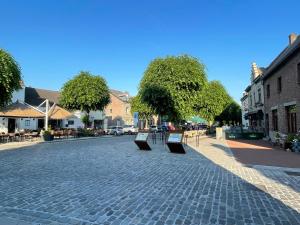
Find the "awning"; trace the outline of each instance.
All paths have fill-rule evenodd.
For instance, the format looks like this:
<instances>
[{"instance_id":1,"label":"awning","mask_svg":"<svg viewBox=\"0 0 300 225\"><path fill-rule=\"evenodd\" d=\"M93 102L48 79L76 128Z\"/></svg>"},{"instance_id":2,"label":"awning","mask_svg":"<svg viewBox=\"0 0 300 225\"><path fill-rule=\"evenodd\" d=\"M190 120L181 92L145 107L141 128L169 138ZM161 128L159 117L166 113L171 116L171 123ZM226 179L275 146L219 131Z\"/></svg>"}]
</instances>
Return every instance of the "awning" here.
<instances>
[{"instance_id":1,"label":"awning","mask_svg":"<svg viewBox=\"0 0 300 225\"><path fill-rule=\"evenodd\" d=\"M69 118L73 116L73 114L66 110L56 105L50 110L49 115L49 119L60 120Z\"/></svg>"},{"instance_id":2,"label":"awning","mask_svg":"<svg viewBox=\"0 0 300 225\"><path fill-rule=\"evenodd\" d=\"M38 110L31 106L24 103L18 102L14 102L16 103L13 103L0 110L0 117L14 117L41 118L45 116L42 112Z\"/></svg>"},{"instance_id":3,"label":"awning","mask_svg":"<svg viewBox=\"0 0 300 225\"><path fill-rule=\"evenodd\" d=\"M207 121L204 119L198 116L193 116L186 121L194 123L200 124L198 123L207 124Z\"/></svg>"}]
</instances>

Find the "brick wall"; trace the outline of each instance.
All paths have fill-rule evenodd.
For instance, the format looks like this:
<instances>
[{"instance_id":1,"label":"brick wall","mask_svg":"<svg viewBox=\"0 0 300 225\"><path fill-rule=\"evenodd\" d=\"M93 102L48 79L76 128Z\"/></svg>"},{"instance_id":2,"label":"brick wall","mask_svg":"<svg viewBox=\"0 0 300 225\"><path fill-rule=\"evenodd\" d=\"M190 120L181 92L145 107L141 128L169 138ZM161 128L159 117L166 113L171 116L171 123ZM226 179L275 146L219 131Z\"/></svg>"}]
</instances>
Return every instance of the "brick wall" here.
<instances>
[{"instance_id":1,"label":"brick wall","mask_svg":"<svg viewBox=\"0 0 300 225\"><path fill-rule=\"evenodd\" d=\"M125 102L120 99L114 95L112 94L110 94L111 103L105 108L105 114L108 121L107 125L110 126L116 126L118 122L116 121L120 121L120 123L119 125L129 124L133 124L133 118L130 111L130 104L127 102Z\"/></svg>"},{"instance_id":2,"label":"brick wall","mask_svg":"<svg viewBox=\"0 0 300 225\"><path fill-rule=\"evenodd\" d=\"M300 63L300 49L298 52L291 57L283 66L264 81L264 99L265 113L268 113L269 117L269 129L272 135L273 128L272 123L272 109L275 109L277 106L278 114L278 131L282 133L287 134L288 130L287 125L286 110L284 105L292 102L296 102L297 124L297 129L300 129L300 84L297 83L297 64ZM280 93L278 93L277 85L278 77L281 77L282 89ZM270 85L270 97L267 96L267 85Z\"/></svg>"}]
</instances>

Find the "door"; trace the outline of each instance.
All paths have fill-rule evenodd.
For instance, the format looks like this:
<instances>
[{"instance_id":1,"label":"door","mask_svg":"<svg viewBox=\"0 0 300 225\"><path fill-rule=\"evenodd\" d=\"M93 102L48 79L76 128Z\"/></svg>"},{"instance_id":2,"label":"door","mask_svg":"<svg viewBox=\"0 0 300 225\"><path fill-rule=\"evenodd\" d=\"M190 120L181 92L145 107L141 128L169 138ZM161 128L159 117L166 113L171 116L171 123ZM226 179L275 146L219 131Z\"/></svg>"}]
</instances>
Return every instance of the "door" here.
<instances>
[{"instance_id":1,"label":"door","mask_svg":"<svg viewBox=\"0 0 300 225\"><path fill-rule=\"evenodd\" d=\"M268 114L265 114L265 124L266 132L266 136L269 136L269 118Z\"/></svg>"},{"instance_id":2,"label":"door","mask_svg":"<svg viewBox=\"0 0 300 225\"><path fill-rule=\"evenodd\" d=\"M16 120L12 118L9 118L8 121L8 133L14 133L15 132Z\"/></svg>"},{"instance_id":3,"label":"door","mask_svg":"<svg viewBox=\"0 0 300 225\"><path fill-rule=\"evenodd\" d=\"M43 129L44 127L44 119L38 119L38 129Z\"/></svg>"}]
</instances>

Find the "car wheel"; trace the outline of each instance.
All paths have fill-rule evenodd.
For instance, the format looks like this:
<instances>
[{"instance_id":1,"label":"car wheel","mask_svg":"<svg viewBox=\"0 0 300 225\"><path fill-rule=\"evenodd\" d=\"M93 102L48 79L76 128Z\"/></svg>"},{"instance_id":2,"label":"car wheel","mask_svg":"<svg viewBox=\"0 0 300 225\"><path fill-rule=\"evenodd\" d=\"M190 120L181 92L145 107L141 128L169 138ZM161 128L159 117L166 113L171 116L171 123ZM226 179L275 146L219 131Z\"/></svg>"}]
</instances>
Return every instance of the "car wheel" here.
<instances>
[{"instance_id":1,"label":"car wheel","mask_svg":"<svg viewBox=\"0 0 300 225\"><path fill-rule=\"evenodd\" d=\"M128 131L128 134L131 135L132 135L132 131Z\"/></svg>"}]
</instances>

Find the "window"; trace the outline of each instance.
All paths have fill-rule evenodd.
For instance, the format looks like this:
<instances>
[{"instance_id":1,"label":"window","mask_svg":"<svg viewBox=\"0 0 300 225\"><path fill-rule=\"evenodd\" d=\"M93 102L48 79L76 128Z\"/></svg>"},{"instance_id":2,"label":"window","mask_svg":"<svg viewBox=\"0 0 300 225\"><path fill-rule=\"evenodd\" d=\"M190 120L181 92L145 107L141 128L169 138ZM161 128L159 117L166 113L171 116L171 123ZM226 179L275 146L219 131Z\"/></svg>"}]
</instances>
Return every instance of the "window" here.
<instances>
[{"instance_id":1,"label":"window","mask_svg":"<svg viewBox=\"0 0 300 225\"><path fill-rule=\"evenodd\" d=\"M30 120L25 120L25 126L28 127L30 126Z\"/></svg>"},{"instance_id":2,"label":"window","mask_svg":"<svg viewBox=\"0 0 300 225\"><path fill-rule=\"evenodd\" d=\"M129 107L126 107L126 113L127 115L129 111Z\"/></svg>"},{"instance_id":3,"label":"window","mask_svg":"<svg viewBox=\"0 0 300 225\"><path fill-rule=\"evenodd\" d=\"M300 63L298 63L297 68L297 81L299 85L300 83Z\"/></svg>"},{"instance_id":4,"label":"window","mask_svg":"<svg viewBox=\"0 0 300 225\"><path fill-rule=\"evenodd\" d=\"M74 125L74 120L68 120L68 125Z\"/></svg>"},{"instance_id":5,"label":"window","mask_svg":"<svg viewBox=\"0 0 300 225\"><path fill-rule=\"evenodd\" d=\"M112 109L110 109L110 113L112 113Z\"/></svg>"},{"instance_id":6,"label":"window","mask_svg":"<svg viewBox=\"0 0 300 225\"><path fill-rule=\"evenodd\" d=\"M277 89L278 93L280 93L282 89L282 81L281 77L278 77L277 80Z\"/></svg>"},{"instance_id":7,"label":"window","mask_svg":"<svg viewBox=\"0 0 300 225\"><path fill-rule=\"evenodd\" d=\"M261 89L259 87L258 92L258 102L261 103Z\"/></svg>"},{"instance_id":8,"label":"window","mask_svg":"<svg viewBox=\"0 0 300 225\"><path fill-rule=\"evenodd\" d=\"M297 132L297 128L296 111L296 105L291 105L293 106L287 106L286 109L286 114L288 133L295 133Z\"/></svg>"},{"instance_id":9,"label":"window","mask_svg":"<svg viewBox=\"0 0 300 225\"><path fill-rule=\"evenodd\" d=\"M278 114L277 110L273 110L272 113L272 121L273 131L278 131Z\"/></svg>"},{"instance_id":10,"label":"window","mask_svg":"<svg viewBox=\"0 0 300 225\"><path fill-rule=\"evenodd\" d=\"M249 95L250 102L250 106L252 106L252 97L253 96Z\"/></svg>"},{"instance_id":11,"label":"window","mask_svg":"<svg viewBox=\"0 0 300 225\"><path fill-rule=\"evenodd\" d=\"M269 99L270 95L270 86L269 83L266 87L267 91L266 89L267 93L267 96Z\"/></svg>"}]
</instances>

